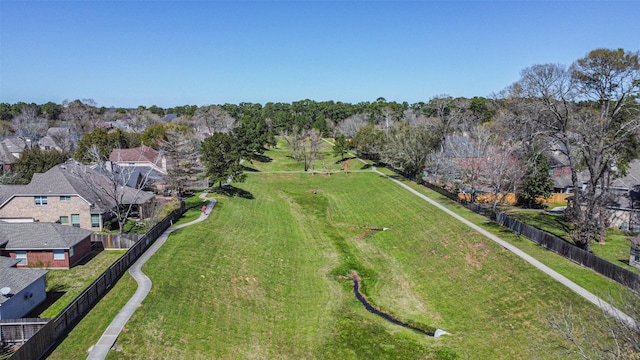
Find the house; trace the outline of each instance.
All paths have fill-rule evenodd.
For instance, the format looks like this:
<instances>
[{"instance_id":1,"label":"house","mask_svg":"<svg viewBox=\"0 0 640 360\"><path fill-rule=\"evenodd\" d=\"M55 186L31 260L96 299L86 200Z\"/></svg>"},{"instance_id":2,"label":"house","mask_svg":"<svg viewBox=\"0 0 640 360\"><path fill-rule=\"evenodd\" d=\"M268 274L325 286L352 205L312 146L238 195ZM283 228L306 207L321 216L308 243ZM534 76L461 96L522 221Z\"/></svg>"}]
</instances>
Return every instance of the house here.
<instances>
[{"instance_id":1,"label":"house","mask_svg":"<svg viewBox=\"0 0 640 360\"><path fill-rule=\"evenodd\" d=\"M69 269L91 253L91 236L93 232L89 230L53 223L34 222L26 223L7 223L0 221L0 256L6 256L18 260L17 267L60 268Z\"/></svg>"},{"instance_id":2,"label":"house","mask_svg":"<svg viewBox=\"0 0 640 360\"><path fill-rule=\"evenodd\" d=\"M136 148L126 149L114 149L110 155L109 160L113 163L123 167L128 166L138 167L151 169L165 175L167 174L167 158L158 151L150 147L144 145Z\"/></svg>"},{"instance_id":3,"label":"house","mask_svg":"<svg viewBox=\"0 0 640 360\"><path fill-rule=\"evenodd\" d=\"M5 151L6 151L12 155L16 158L20 158L21 155L24 150L31 147L31 140L22 138L14 137L6 138L0 141Z\"/></svg>"},{"instance_id":4,"label":"house","mask_svg":"<svg viewBox=\"0 0 640 360\"><path fill-rule=\"evenodd\" d=\"M0 173L2 173L13 170L13 165L18 159L8 148L4 142L0 142Z\"/></svg>"},{"instance_id":5,"label":"house","mask_svg":"<svg viewBox=\"0 0 640 360\"><path fill-rule=\"evenodd\" d=\"M160 192L166 188L167 177L168 173L168 159L158 151L150 147L144 145L136 148L126 149L114 149L110 155L110 159L111 163L124 169L130 172L126 184L126 185L136 188L141 188L154 189Z\"/></svg>"},{"instance_id":6,"label":"house","mask_svg":"<svg viewBox=\"0 0 640 360\"><path fill-rule=\"evenodd\" d=\"M11 319L24 317L33 310L40 304L46 300L46 287L45 276L48 271L39 269L19 269L15 267L18 260L6 257L0 256L0 319Z\"/></svg>"},{"instance_id":7,"label":"house","mask_svg":"<svg viewBox=\"0 0 640 360\"><path fill-rule=\"evenodd\" d=\"M101 231L106 221L113 217L112 210L119 206L132 206L139 212L141 217L147 217L155 204L155 197L153 193L148 192L126 186L114 186L114 181L105 174L74 161L70 161L52 168L45 173L36 173L28 185L0 185L0 219L9 222L26 222L33 221L59 223L94 231Z\"/></svg>"},{"instance_id":8,"label":"house","mask_svg":"<svg viewBox=\"0 0 640 360\"><path fill-rule=\"evenodd\" d=\"M38 140L38 145L41 150L53 150L69 152L73 151L77 146L78 141L77 136L72 130L71 128L65 127L52 127L47 130L47 135Z\"/></svg>"}]
</instances>

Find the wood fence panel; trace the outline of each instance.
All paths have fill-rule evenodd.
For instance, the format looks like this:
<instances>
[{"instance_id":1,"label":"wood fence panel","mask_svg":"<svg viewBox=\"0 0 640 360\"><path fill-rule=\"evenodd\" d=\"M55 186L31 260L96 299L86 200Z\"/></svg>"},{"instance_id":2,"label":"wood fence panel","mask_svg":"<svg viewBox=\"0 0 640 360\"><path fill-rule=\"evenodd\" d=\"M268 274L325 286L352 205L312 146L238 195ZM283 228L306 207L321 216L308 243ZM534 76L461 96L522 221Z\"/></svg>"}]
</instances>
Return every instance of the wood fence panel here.
<instances>
[{"instance_id":1,"label":"wood fence panel","mask_svg":"<svg viewBox=\"0 0 640 360\"><path fill-rule=\"evenodd\" d=\"M500 224L548 249L553 251L571 260L623 285L636 292L640 292L640 276L632 271L628 270L590 253L562 239L545 232L534 227L523 223L503 213L496 214L496 221Z\"/></svg>"}]
</instances>

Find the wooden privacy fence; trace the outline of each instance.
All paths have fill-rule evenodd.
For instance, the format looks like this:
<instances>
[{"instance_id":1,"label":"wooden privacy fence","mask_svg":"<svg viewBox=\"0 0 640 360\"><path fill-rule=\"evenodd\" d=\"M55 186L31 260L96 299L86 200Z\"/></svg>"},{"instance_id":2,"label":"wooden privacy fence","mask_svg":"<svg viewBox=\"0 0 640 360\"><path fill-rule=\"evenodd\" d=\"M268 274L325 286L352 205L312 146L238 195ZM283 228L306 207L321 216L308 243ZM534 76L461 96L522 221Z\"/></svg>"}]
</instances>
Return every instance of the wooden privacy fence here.
<instances>
[{"instance_id":1,"label":"wooden privacy fence","mask_svg":"<svg viewBox=\"0 0 640 360\"><path fill-rule=\"evenodd\" d=\"M640 276L637 274L601 258L570 243L560 238L531 226L509 216L503 213L496 213L496 220L497 223L508 228L517 234L521 235L556 253L561 255L581 265L591 269L627 287L636 292L640 292Z\"/></svg>"},{"instance_id":2,"label":"wooden privacy fence","mask_svg":"<svg viewBox=\"0 0 640 360\"><path fill-rule=\"evenodd\" d=\"M0 344L7 346L20 345L24 343L50 321L50 319L30 318L22 318L18 319L6 319L0 320Z\"/></svg>"},{"instance_id":3,"label":"wooden privacy fence","mask_svg":"<svg viewBox=\"0 0 640 360\"><path fill-rule=\"evenodd\" d=\"M554 193L550 197L544 198L539 196L536 200L540 203L566 203L566 198L573 195L572 193ZM507 193L509 194L498 195L498 204L517 204L517 198L516 194L512 193ZM495 198L495 194L482 193L484 194L476 194L475 201L479 203L493 203ZM461 201L471 202L471 194L462 192L458 194L458 199Z\"/></svg>"},{"instance_id":4,"label":"wooden privacy fence","mask_svg":"<svg viewBox=\"0 0 640 360\"><path fill-rule=\"evenodd\" d=\"M71 303L55 318L49 322L36 333L31 336L9 359L15 360L28 360L39 359L48 353L60 339L68 333L108 291L126 271L156 240L163 233L185 212L185 206L183 202L181 208L175 210L143 236L121 257L94 281Z\"/></svg>"},{"instance_id":5,"label":"wooden privacy fence","mask_svg":"<svg viewBox=\"0 0 640 360\"><path fill-rule=\"evenodd\" d=\"M103 249L129 249L139 240L140 236L135 234L92 234L91 239L92 244L97 244Z\"/></svg>"}]
</instances>

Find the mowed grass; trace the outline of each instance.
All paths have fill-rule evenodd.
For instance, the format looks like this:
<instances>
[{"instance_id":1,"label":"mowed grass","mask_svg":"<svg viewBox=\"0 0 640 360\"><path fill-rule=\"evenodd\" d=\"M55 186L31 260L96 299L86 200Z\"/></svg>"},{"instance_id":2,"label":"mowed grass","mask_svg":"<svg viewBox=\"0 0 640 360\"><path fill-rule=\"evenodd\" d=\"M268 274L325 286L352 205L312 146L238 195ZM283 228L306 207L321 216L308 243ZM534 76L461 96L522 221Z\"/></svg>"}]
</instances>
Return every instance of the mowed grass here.
<instances>
[{"instance_id":1,"label":"mowed grass","mask_svg":"<svg viewBox=\"0 0 640 360\"><path fill-rule=\"evenodd\" d=\"M51 360L76 359L82 359L86 358L89 348L97 343L104 331L114 318L120 309L126 304L137 289L137 284L133 278L126 273L117 283L73 329L47 358Z\"/></svg>"},{"instance_id":2,"label":"mowed grass","mask_svg":"<svg viewBox=\"0 0 640 360\"><path fill-rule=\"evenodd\" d=\"M221 197L207 221L175 232L143 269L153 281L153 289L117 340L123 352L111 352L109 358L226 358L337 359L362 358L445 359L449 358L500 359L563 358L564 353L554 351L562 339L547 326L548 315L570 302L575 313L593 317L600 312L573 293L512 254L384 178L372 173L342 173L333 175L287 174L251 175L241 187L253 195L254 199ZM344 277L355 269L363 278L363 290L375 305L403 320L428 329L442 328L452 334L436 339L395 325L366 311L354 297L350 281Z\"/></svg>"},{"instance_id":3,"label":"mowed grass","mask_svg":"<svg viewBox=\"0 0 640 360\"><path fill-rule=\"evenodd\" d=\"M286 142L282 137L276 137L277 142L276 146L267 150L262 161L259 160L245 161L244 165L249 172L300 171L304 171L304 163L294 159L292 151ZM317 158L312 159L308 172L316 171L319 172L338 172L344 170L360 170L365 168L365 164L352 156L346 153L343 159L333 154L333 145L323 140L320 144Z\"/></svg>"},{"instance_id":4,"label":"mowed grass","mask_svg":"<svg viewBox=\"0 0 640 360\"><path fill-rule=\"evenodd\" d=\"M56 316L67 306L99 276L127 251L125 250L103 250L105 251L94 252L90 255L90 259L83 261L83 263L75 266L70 269L52 269L47 273L46 278L48 297L55 297L54 295L61 295L51 304L47 303L47 308L39 316L43 318L52 318Z\"/></svg>"}]
</instances>

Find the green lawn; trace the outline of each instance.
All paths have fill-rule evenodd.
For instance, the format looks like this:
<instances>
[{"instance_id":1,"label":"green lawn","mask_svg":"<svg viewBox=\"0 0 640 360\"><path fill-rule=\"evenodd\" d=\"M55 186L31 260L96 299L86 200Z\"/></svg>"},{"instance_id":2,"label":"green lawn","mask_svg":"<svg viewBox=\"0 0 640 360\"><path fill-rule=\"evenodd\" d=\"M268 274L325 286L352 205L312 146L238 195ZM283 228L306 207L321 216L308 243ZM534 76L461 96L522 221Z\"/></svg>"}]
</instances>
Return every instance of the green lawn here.
<instances>
[{"instance_id":1,"label":"green lawn","mask_svg":"<svg viewBox=\"0 0 640 360\"><path fill-rule=\"evenodd\" d=\"M76 326L73 330L52 353L48 358L49 360L61 359L82 359L86 358L88 350L91 346L95 345L120 309L124 306L135 292L137 288L137 283L126 272L117 283L100 301Z\"/></svg>"},{"instance_id":2,"label":"green lawn","mask_svg":"<svg viewBox=\"0 0 640 360\"><path fill-rule=\"evenodd\" d=\"M563 357L549 350L561 340L547 327L546 316L561 304L572 303L575 311L596 316L596 309L510 253L378 175L369 173L327 175L291 174L251 175L242 188L253 195L253 199L220 197L217 207L206 222L176 231L144 268L154 284L149 296L135 314L117 343L124 351L110 353L110 358L396 358L502 358ZM443 328L453 335L434 339L392 324L366 311L353 295L350 282L343 277L353 270L360 271L366 295L376 305L406 321L428 329ZM387 226L388 231L371 230Z\"/></svg>"},{"instance_id":3,"label":"green lawn","mask_svg":"<svg viewBox=\"0 0 640 360\"><path fill-rule=\"evenodd\" d=\"M630 243L628 239L629 235L622 231L615 229L607 229L606 238L604 245L594 241L590 247L592 253L610 262L637 273L640 273L640 269L628 265L630 254ZM567 234L572 228L562 215L547 214L539 211L517 210L509 212L509 215L530 225L570 241Z\"/></svg>"},{"instance_id":4,"label":"green lawn","mask_svg":"<svg viewBox=\"0 0 640 360\"><path fill-rule=\"evenodd\" d=\"M481 226L497 235L531 255L535 258L591 292L605 299L612 295L615 300L619 298L621 293L628 294L630 291L626 288L605 277L579 265L567 260L563 257L552 252L523 237L517 235L506 228L500 226L493 222L488 221L486 217L479 215L468 210L464 207L449 199L442 195L430 190L411 181L403 180L404 183L444 205L451 210L471 221L477 225Z\"/></svg>"},{"instance_id":5,"label":"green lawn","mask_svg":"<svg viewBox=\"0 0 640 360\"><path fill-rule=\"evenodd\" d=\"M89 285L111 265L127 251L125 250L106 250L91 253L92 258L87 259L86 263L77 265L70 269L52 269L47 273L46 278L48 298L57 298L55 302L46 304L47 308L39 316L45 318L52 318L56 316L68 305Z\"/></svg>"},{"instance_id":6,"label":"green lawn","mask_svg":"<svg viewBox=\"0 0 640 360\"><path fill-rule=\"evenodd\" d=\"M277 146L269 149L264 153L265 157L262 161L258 160L254 160L251 162L245 162L244 165L248 172L298 171L304 171L304 166L303 162L298 162L294 160L292 153L285 140L281 137L277 137ZM332 145L322 140L319 150L318 158L313 160L308 172L316 171L329 172L338 172L344 169L353 170L360 170L366 168L365 164L349 155L344 160L334 155Z\"/></svg>"},{"instance_id":7,"label":"green lawn","mask_svg":"<svg viewBox=\"0 0 640 360\"><path fill-rule=\"evenodd\" d=\"M110 359L165 358L208 358L429 359L490 359L567 358L557 347L564 341L548 327L548 316L571 303L574 312L596 320L599 310L515 256L375 173L291 174L266 173L301 166L288 158L285 145L266 152L271 161L255 162L246 183L234 185L245 195L228 197L218 193L208 194L219 200L208 221L175 232L143 269L153 281L152 290L116 342L123 351L109 353ZM411 182L405 182L462 215L505 239L599 296L618 295L625 290L614 283L501 228L440 195ZM136 287L126 275L125 285L118 285L108 294L117 300L82 321L55 353L56 358L82 358L104 329ZM441 327L452 334L436 339L400 327L366 311L355 298L347 274L357 270L363 280L363 290L371 302L383 310L428 331ZM190 221L200 214L195 210L178 223ZM353 158L353 167L369 168Z\"/></svg>"}]
</instances>

